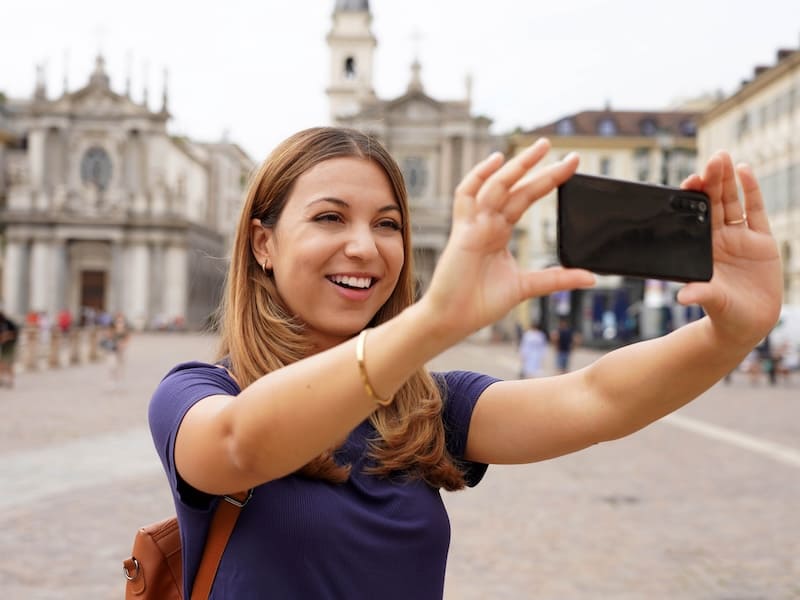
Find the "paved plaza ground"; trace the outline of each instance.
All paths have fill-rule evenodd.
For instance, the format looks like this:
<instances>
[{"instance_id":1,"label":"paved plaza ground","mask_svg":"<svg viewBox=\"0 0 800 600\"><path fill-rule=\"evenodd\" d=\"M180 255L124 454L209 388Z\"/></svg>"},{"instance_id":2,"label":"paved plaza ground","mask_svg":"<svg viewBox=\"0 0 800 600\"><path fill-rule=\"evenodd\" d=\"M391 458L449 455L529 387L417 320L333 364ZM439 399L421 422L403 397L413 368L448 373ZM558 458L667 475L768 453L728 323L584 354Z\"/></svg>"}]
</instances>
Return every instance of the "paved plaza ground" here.
<instances>
[{"instance_id":1,"label":"paved plaza ground","mask_svg":"<svg viewBox=\"0 0 800 600\"><path fill-rule=\"evenodd\" d=\"M551 461L525 466L493 466L476 489L444 494L452 522L453 534L446 585L446 600L509 599L564 600L616 599L779 600L800 599L800 378L771 388L764 381L754 385L737 373L729 384L719 384L693 404L632 436ZM185 334L144 334L133 337L123 385L112 390L106 364L98 363L19 375L15 390L0 389L0 597L6 600L114 599L123 597L122 559L128 554L136 527L172 513L171 498L146 428L146 406L156 382L175 362L213 357L214 338ZM437 369L466 368L508 378L518 371L513 347L466 342L437 358L431 366ZM601 355L584 349L575 355L576 366L587 364Z\"/></svg>"}]
</instances>

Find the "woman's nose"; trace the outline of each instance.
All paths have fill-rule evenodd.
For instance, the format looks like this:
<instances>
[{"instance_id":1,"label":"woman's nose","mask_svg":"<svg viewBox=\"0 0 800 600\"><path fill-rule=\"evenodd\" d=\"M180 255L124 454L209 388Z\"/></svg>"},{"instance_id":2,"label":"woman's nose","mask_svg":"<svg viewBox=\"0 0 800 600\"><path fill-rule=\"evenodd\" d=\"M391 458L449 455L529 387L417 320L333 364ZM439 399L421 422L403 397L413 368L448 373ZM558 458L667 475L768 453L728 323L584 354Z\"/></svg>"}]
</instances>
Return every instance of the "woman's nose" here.
<instances>
[{"instance_id":1,"label":"woman's nose","mask_svg":"<svg viewBox=\"0 0 800 600\"><path fill-rule=\"evenodd\" d=\"M367 226L358 226L352 228L349 233L349 238L345 245L345 254L350 257L363 259L375 256L378 252L374 233L371 227Z\"/></svg>"}]
</instances>

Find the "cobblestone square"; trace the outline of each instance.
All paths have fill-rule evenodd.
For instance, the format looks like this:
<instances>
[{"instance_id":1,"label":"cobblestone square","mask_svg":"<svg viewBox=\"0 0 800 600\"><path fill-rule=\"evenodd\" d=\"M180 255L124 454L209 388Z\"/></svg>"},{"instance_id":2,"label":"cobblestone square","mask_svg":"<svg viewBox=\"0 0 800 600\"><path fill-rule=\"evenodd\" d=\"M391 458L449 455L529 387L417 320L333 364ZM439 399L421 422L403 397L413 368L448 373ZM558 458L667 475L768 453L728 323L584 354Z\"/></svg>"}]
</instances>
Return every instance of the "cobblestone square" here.
<instances>
[{"instance_id":1,"label":"cobblestone square","mask_svg":"<svg viewBox=\"0 0 800 600\"><path fill-rule=\"evenodd\" d=\"M720 383L692 405L630 437L547 462L523 466L493 466L476 489L444 494L454 528L445 590L447 600L502 599L692 599L791 600L800 596L800 379L769 388L764 382L754 385L737 372L730 384ZM15 390L0 389L4 417L0 423L0 596L11 600L112 599L123 596L122 559L128 554L136 527L172 513L171 500L146 427L146 407L153 388L170 366L185 359L212 359L215 339L191 334L144 334L133 337L122 386L113 390L107 366L103 362L19 375ZM467 342L438 357L431 366L436 369L462 368L478 370L506 378L515 376L518 366L512 346ZM575 355L576 367L596 359L599 353L582 349Z\"/></svg>"}]
</instances>

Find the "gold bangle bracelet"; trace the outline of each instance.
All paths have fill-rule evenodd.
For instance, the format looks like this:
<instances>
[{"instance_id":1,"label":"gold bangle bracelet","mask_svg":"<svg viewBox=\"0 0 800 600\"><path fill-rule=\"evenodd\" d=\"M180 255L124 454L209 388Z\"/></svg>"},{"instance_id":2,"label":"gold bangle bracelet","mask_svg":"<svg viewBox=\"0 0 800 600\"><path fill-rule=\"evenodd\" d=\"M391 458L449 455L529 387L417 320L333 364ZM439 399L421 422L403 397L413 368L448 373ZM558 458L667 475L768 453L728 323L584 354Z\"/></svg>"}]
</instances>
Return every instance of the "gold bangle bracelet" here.
<instances>
[{"instance_id":1,"label":"gold bangle bracelet","mask_svg":"<svg viewBox=\"0 0 800 600\"><path fill-rule=\"evenodd\" d=\"M393 396L386 399L379 397L370 383L366 370L365 363L365 345L368 329L364 329L359 335L356 346L356 358L363 385L368 396L372 398L376 403L382 406L387 406L393 401Z\"/></svg>"}]
</instances>

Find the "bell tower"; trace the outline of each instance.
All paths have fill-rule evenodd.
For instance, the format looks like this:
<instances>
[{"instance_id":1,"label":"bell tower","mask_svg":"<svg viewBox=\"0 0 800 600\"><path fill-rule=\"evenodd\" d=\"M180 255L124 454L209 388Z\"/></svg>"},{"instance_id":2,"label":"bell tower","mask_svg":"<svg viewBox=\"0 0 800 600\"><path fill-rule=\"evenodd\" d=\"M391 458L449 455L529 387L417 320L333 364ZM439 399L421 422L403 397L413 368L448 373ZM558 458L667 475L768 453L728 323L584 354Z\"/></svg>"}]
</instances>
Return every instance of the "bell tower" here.
<instances>
[{"instance_id":1,"label":"bell tower","mask_svg":"<svg viewBox=\"0 0 800 600\"><path fill-rule=\"evenodd\" d=\"M336 0L332 28L327 37L331 61L330 84L326 91L329 99L330 115L332 123L337 123L339 118L349 116L357 113L362 102L375 96L372 84L373 57L377 41L370 29L372 18L369 8L368 0Z\"/></svg>"}]
</instances>

